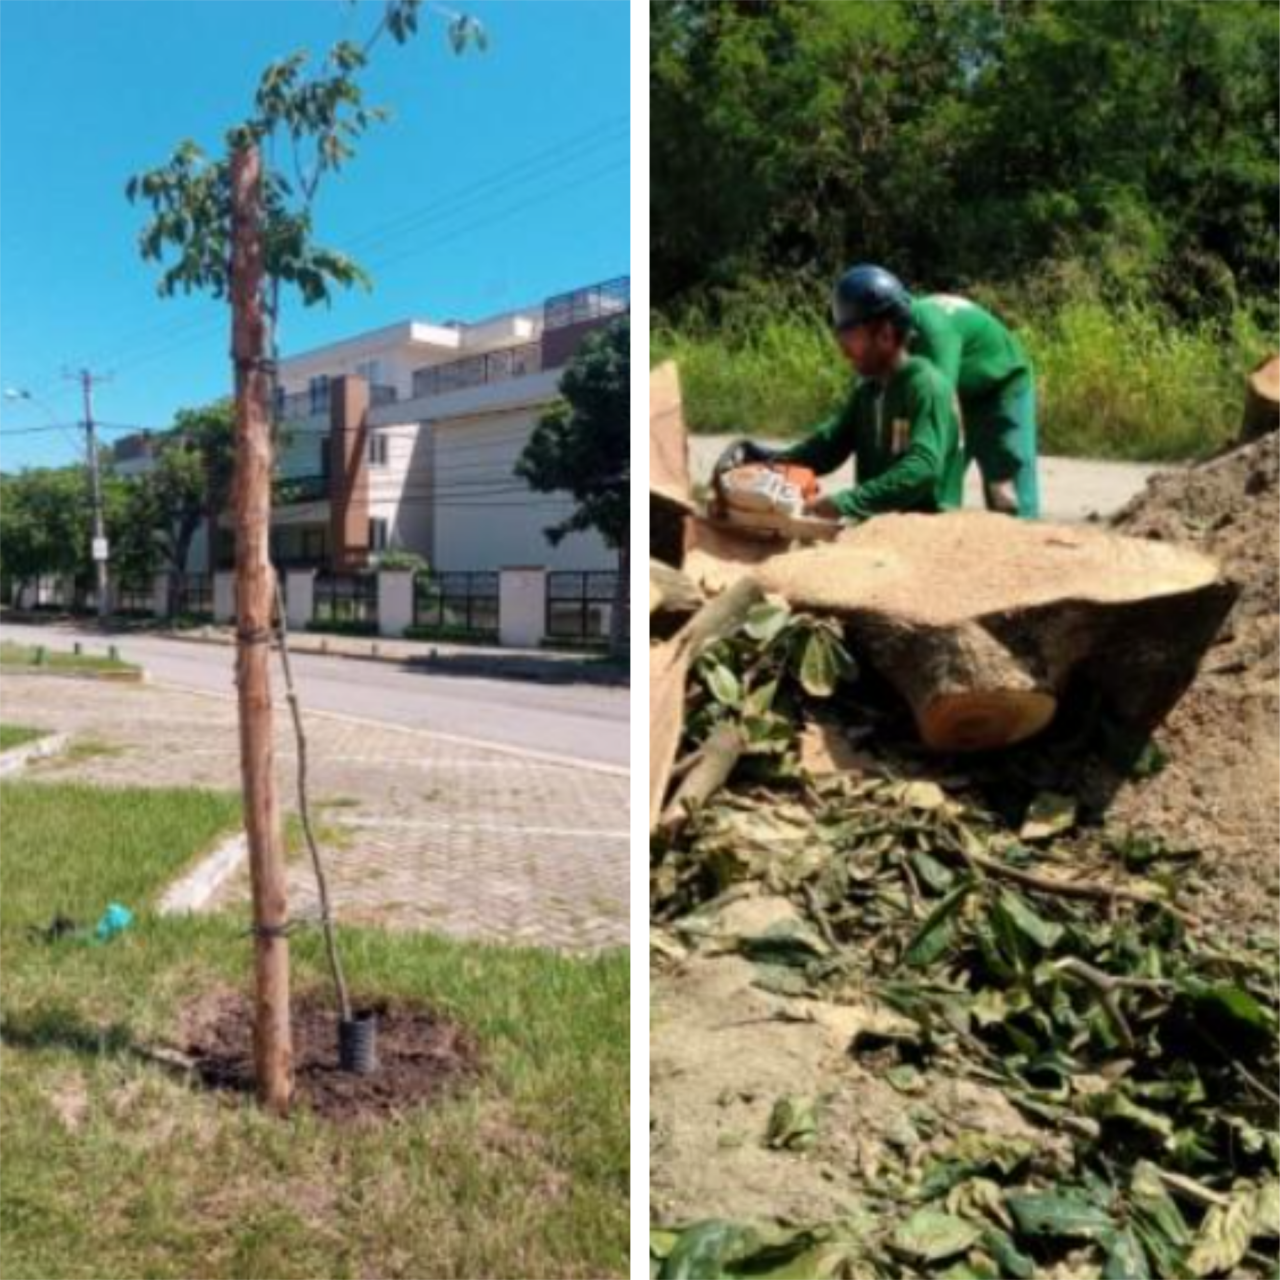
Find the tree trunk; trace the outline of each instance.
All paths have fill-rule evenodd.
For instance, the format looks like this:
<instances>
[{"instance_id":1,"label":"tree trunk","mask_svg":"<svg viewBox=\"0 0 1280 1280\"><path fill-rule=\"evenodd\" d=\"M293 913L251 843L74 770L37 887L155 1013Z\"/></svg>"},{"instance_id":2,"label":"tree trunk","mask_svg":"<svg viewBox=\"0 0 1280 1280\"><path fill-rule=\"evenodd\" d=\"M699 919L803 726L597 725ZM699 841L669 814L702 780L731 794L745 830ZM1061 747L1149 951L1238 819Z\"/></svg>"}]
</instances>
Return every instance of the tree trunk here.
<instances>
[{"instance_id":1,"label":"tree trunk","mask_svg":"<svg viewBox=\"0 0 1280 1280\"><path fill-rule=\"evenodd\" d=\"M256 146L237 150L232 160L233 234L232 267L233 347L235 370L237 451L235 484L237 641L237 672L244 816L250 851L256 962L255 1063L258 1098L265 1107L282 1115L289 1110L292 1088L292 1071L286 881L274 767L272 708L269 669L274 583L269 553L272 452L270 434L263 293L264 267L261 228L261 160Z\"/></svg>"},{"instance_id":2,"label":"tree trunk","mask_svg":"<svg viewBox=\"0 0 1280 1280\"><path fill-rule=\"evenodd\" d=\"M1061 527L975 512L880 517L844 534L838 542L772 557L747 544L736 557L723 532L696 530L686 572L708 589L720 589L746 575L800 609L843 618L851 647L895 686L910 706L925 744L938 750L965 751L1003 747L1032 736L1050 722L1069 687L1083 682L1100 693L1113 716L1145 733L1159 723L1186 689L1237 595L1209 558L1171 544L1128 538L1090 527Z\"/></svg>"}]
</instances>

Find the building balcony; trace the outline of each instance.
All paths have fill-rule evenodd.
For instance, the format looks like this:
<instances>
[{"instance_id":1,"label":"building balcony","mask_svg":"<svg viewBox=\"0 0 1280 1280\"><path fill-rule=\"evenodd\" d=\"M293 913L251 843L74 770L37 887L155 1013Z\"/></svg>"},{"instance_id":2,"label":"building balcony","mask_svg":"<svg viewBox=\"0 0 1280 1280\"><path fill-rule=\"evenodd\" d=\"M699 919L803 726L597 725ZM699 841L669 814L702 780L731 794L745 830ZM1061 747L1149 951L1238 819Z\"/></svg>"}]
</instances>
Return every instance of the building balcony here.
<instances>
[{"instance_id":1,"label":"building balcony","mask_svg":"<svg viewBox=\"0 0 1280 1280\"><path fill-rule=\"evenodd\" d=\"M413 398L424 398L526 376L542 371L542 344L535 342L523 344L416 370L413 375Z\"/></svg>"},{"instance_id":2,"label":"building balcony","mask_svg":"<svg viewBox=\"0 0 1280 1280\"><path fill-rule=\"evenodd\" d=\"M630 311L629 277L620 277L549 298L544 302L543 331L552 331L598 320L614 318Z\"/></svg>"}]
</instances>

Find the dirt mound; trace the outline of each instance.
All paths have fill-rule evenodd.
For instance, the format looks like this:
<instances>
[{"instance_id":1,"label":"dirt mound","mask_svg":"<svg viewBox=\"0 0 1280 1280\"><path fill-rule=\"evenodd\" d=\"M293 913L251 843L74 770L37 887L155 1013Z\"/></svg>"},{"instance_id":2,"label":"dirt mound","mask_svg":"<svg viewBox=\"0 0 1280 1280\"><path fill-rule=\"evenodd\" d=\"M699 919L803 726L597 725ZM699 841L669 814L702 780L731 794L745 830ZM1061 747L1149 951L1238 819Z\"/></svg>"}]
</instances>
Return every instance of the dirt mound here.
<instances>
[{"instance_id":1,"label":"dirt mound","mask_svg":"<svg viewBox=\"0 0 1280 1280\"><path fill-rule=\"evenodd\" d=\"M1236 927L1273 923L1280 892L1277 855L1280 848L1280 571L1280 438L1273 434L1195 468L1158 476L1113 522L1124 533L1190 545L1218 559L1228 577L1240 586L1240 596L1197 680L1160 732L1159 742L1170 758L1159 776L1121 792L1112 811L1116 817L1201 846L1212 860L1210 878L1222 921Z\"/></svg>"},{"instance_id":2,"label":"dirt mound","mask_svg":"<svg viewBox=\"0 0 1280 1280\"><path fill-rule=\"evenodd\" d=\"M364 1006L377 1012L378 1070L369 1076L339 1071L337 1057L337 1016L327 995L307 992L294 1000L293 1015L296 1106L307 1108L324 1119L341 1122L371 1121L393 1116L436 1099L480 1073L476 1044L463 1029L426 1007L384 1002ZM249 1094L253 1092L252 1007L240 993L224 992L204 999L184 1018L184 1050L194 1062L195 1076L210 1090Z\"/></svg>"}]
</instances>

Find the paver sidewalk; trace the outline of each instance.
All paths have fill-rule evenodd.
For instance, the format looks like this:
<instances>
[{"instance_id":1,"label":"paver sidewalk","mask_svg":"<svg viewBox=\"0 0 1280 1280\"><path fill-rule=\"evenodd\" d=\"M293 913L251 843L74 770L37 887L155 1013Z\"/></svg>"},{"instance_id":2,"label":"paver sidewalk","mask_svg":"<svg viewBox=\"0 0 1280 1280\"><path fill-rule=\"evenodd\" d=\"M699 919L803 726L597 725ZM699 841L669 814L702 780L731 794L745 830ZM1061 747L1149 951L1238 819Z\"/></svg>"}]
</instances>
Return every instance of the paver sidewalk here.
<instances>
[{"instance_id":1,"label":"paver sidewalk","mask_svg":"<svg viewBox=\"0 0 1280 1280\"><path fill-rule=\"evenodd\" d=\"M429 734L305 711L313 815L333 832L323 842L337 919L400 929L432 929L458 937L582 950L625 944L629 937L628 778L619 772L580 769L512 753L438 739ZM118 686L50 677L4 677L4 717L16 723L72 733L71 755L36 765L26 775L121 785L239 787L239 758L234 700L155 686ZM296 755L285 706L277 706L277 771L286 813L296 808ZM303 917L315 910L314 883L305 856L290 867L291 913ZM247 874L241 873L220 895L214 906L230 906L248 900Z\"/></svg>"}]
</instances>

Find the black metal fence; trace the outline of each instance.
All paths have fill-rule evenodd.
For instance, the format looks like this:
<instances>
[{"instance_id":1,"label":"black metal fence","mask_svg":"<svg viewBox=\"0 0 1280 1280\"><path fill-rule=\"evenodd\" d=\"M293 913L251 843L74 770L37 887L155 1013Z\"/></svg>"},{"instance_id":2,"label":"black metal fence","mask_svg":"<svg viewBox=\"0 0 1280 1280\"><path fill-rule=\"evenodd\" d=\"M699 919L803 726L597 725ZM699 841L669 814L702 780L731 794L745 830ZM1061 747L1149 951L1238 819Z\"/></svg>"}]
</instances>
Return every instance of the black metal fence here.
<instances>
[{"instance_id":1,"label":"black metal fence","mask_svg":"<svg viewBox=\"0 0 1280 1280\"><path fill-rule=\"evenodd\" d=\"M378 619L377 580L374 574L317 574L314 580L312 626L319 629L329 626L358 631L376 631Z\"/></svg>"},{"instance_id":2,"label":"black metal fence","mask_svg":"<svg viewBox=\"0 0 1280 1280\"><path fill-rule=\"evenodd\" d=\"M114 595L114 612L123 615L152 615L155 611L155 597L154 588L151 583L124 582L116 585Z\"/></svg>"},{"instance_id":3,"label":"black metal fence","mask_svg":"<svg viewBox=\"0 0 1280 1280\"><path fill-rule=\"evenodd\" d=\"M213 580L210 575L199 573L187 573L181 585L176 603L178 614L183 616L212 618L214 611L214 595Z\"/></svg>"},{"instance_id":4,"label":"black metal fence","mask_svg":"<svg viewBox=\"0 0 1280 1280\"><path fill-rule=\"evenodd\" d=\"M491 640L499 635L499 575L495 572L447 572L420 576L415 581L414 624L416 628L444 637Z\"/></svg>"},{"instance_id":5,"label":"black metal fence","mask_svg":"<svg viewBox=\"0 0 1280 1280\"><path fill-rule=\"evenodd\" d=\"M547 574L546 636L549 640L581 644L607 643L609 637L609 623L617 585L617 573L609 571L590 572L556 571Z\"/></svg>"}]
</instances>

